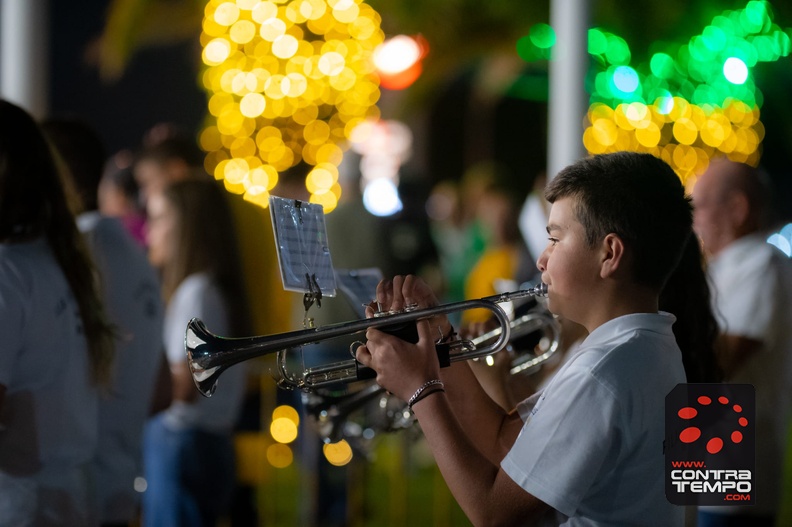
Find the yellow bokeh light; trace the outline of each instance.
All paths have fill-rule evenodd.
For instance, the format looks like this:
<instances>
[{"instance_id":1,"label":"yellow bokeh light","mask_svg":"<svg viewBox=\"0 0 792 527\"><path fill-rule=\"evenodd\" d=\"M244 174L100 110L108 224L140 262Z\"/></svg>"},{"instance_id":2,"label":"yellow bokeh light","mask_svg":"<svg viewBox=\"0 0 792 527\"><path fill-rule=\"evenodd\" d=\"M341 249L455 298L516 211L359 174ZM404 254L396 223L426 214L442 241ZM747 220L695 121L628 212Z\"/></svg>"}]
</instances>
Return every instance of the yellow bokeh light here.
<instances>
[{"instance_id":1,"label":"yellow bokeh light","mask_svg":"<svg viewBox=\"0 0 792 527\"><path fill-rule=\"evenodd\" d=\"M606 150L606 146L601 143L594 138L592 132L594 128L588 127L590 128L585 129L583 136L583 142L584 146L589 153L595 155L604 153Z\"/></svg>"},{"instance_id":2,"label":"yellow bokeh light","mask_svg":"<svg viewBox=\"0 0 792 527\"><path fill-rule=\"evenodd\" d=\"M323 445L323 454L329 463L335 466L343 466L349 463L353 457L353 453L351 448L347 441L342 439L342 440L336 443L328 443Z\"/></svg>"},{"instance_id":3,"label":"yellow bokeh light","mask_svg":"<svg viewBox=\"0 0 792 527\"><path fill-rule=\"evenodd\" d=\"M230 39L237 44L244 44L250 42L256 35L256 27L253 22L246 20L239 20L233 24L229 31Z\"/></svg>"},{"instance_id":4,"label":"yellow bokeh light","mask_svg":"<svg viewBox=\"0 0 792 527\"><path fill-rule=\"evenodd\" d=\"M244 96L240 102L240 111L244 116L252 118L260 116L264 111L266 105L266 101L263 95L259 93L249 93Z\"/></svg>"},{"instance_id":5,"label":"yellow bokeh light","mask_svg":"<svg viewBox=\"0 0 792 527\"><path fill-rule=\"evenodd\" d=\"M659 143L661 139L661 132L659 127L655 123L650 121L646 127L636 129L635 134L638 143L643 146L649 148L656 147Z\"/></svg>"},{"instance_id":6,"label":"yellow bokeh light","mask_svg":"<svg viewBox=\"0 0 792 527\"><path fill-rule=\"evenodd\" d=\"M345 66L337 75L331 77L329 81L331 86L341 93L351 89L354 85L356 81L356 76L353 70Z\"/></svg>"},{"instance_id":7,"label":"yellow bokeh light","mask_svg":"<svg viewBox=\"0 0 792 527\"><path fill-rule=\"evenodd\" d=\"M625 111L628 105L622 104L615 109L613 116L613 120L618 127L627 130L633 130L634 126L627 117Z\"/></svg>"},{"instance_id":8,"label":"yellow bokeh light","mask_svg":"<svg viewBox=\"0 0 792 527\"><path fill-rule=\"evenodd\" d=\"M351 23L358 17L359 13L358 5L353 2L338 2L334 8L333 6L332 14L334 18L340 22L347 23Z\"/></svg>"},{"instance_id":9,"label":"yellow bokeh light","mask_svg":"<svg viewBox=\"0 0 792 527\"><path fill-rule=\"evenodd\" d=\"M290 420L298 427L300 420L299 414L295 408L291 406L287 405L280 405L273 410L272 415L273 420L284 418Z\"/></svg>"},{"instance_id":10,"label":"yellow bokeh light","mask_svg":"<svg viewBox=\"0 0 792 527\"><path fill-rule=\"evenodd\" d=\"M238 195L244 194L245 188L243 183L232 183L228 180L224 178L223 182L225 189L229 192L235 194L240 194Z\"/></svg>"},{"instance_id":11,"label":"yellow bokeh light","mask_svg":"<svg viewBox=\"0 0 792 527\"><path fill-rule=\"evenodd\" d=\"M726 134L723 124L713 119L707 119L704 123L701 129L700 134L702 141L709 146L718 148L717 147L721 144L725 138Z\"/></svg>"},{"instance_id":12,"label":"yellow bokeh light","mask_svg":"<svg viewBox=\"0 0 792 527\"><path fill-rule=\"evenodd\" d=\"M327 169L316 168L311 171L306 179L306 188L312 193L317 193L330 190L337 180Z\"/></svg>"},{"instance_id":13,"label":"yellow bokeh light","mask_svg":"<svg viewBox=\"0 0 792 527\"><path fill-rule=\"evenodd\" d=\"M276 441L284 444L293 442L297 438L298 432L298 428L292 420L285 418L279 418L274 420L273 420L270 426L270 432L273 438Z\"/></svg>"},{"instance_id":14,"label":"yellow bokeh light","mask_svg":"<svg viewBox=\"0 0 792 527\"><path fill-rule=\"evenodd\" d=\"M267 460L274 468L285 468L291 465L293 461L293 453L291 448L284 444L277 443L270 445L267 449Z\"/></svg>"},{"instance_id":15,"label":"yellow bokeh light","mask_svg":"<svg viewBox=\"0 0 792 527\"><path fill-rule=\"evenodd\" d=\"M625 116L634 128L646 128L651 120L648 107L642 103L635 102L628 105L625 111Z\"/></svg>"},{"instance_id":16,"label":"yellow bokeh light","mask_svg":"<svg viewBox=\"0 0 792 527\"><path fill-rule=\"evenodd\" d=\"M231 155L235 158L248 158L254 156L256 152L256 144L250 137L239 137L234 140L230 148ZM251 162L251 160L247 160L249 170L261 164L260 160L256 159L255 162Z\"/></svg>"},{"instance_id":17,"label":"yellow bokeh light","mask_svg":"<svg viewBox=\"0 0 792 527\"><path fill-rule=\"evenodd\" d=\"M232 184L239 184L246 179L249 171L248 163L243 159L237 158L233 158L226 164L223 173L225 179Z\"/></svg>"},{"instance_id":18,"label":"yellow bokeh light","mask_svg":"<svg viewBox=\"0 0 792 527\"><path fill-rule=\"evenodd\" d=\"M294 151L286 146L283 146L275 149L269 153L268 159L270 164L280 171L286 170L293 165L294 157Z\"/></svg>"},{"instance_id":19,"label":"yellow bokeh light","mask_svg":"<svg viewBox=\"0 0 792 527\"><path fill-rule=\"evenodd\" d=\"M272 151L277 148L284 146L284 144L281 138L272 136L266 137L261 137L257 136L256 141L258 147L262 155L262 156L266 156Z\"/></svg>"},{"instance_id":20,"label":"yellow bokeh light","mask_svg":"<svg viewBox=\"0 0 792 527\"><path fill-rule=\"evenodd\" d=\"M316 151L316 164L327 162L336 166L340 165L343 155L343 153L340 147L334 144L324 144Z\"/></svg>"},{"instance_id":21,"label":"yellow bokeh light","mask_svg":"<svg viewBox=\"0 0 792 527\"><path fill-rule=\"evenodd\" d=\"M278 13L278 7L273 2L267 1L262 2L257 2L251 12L251 16L254 21L262 25L263 25L265 21L276 18Z\"/></svg>"},{"instance_id":22,"label":"yellow bokeh light","mask_svg":"<svg viewBox=\"0 0 792 527\"><path fill-rule=\"evenodd\" d=\"M592 133L596 141L601 144L607 146L614 145L618 137L618 131L616 125L613 121L605 119L599 119L592 125Z\"/></svg>"},{"instance_id":23,"label":"yellow bokeh light","mask_svg":"<svg viewBox=\"0 0 792 527\"><path fill-rule=\"evenodd\" d=\"M326 142L330 135L330 128L328 124L321 120L315 120L306 124L303 133L305 140L311 144L321 145Z\"/></svg>"},{"instance_id":24,"label":"yellow bokeh light","mask_svg":"<svg viewBox=\"0 0 792 527\"><path fill-rule=\"evenodd\" d=\"M240 13L239 6L231 2L224 2L215 8L214 17L214 21L223 26L230 26L238 20Z\"/></svg>"},{"instance_id":25,"label":"yellow bokeh light","mask_svg":"<svg viewBox=\"0 0 792 527\"><path fill-rule=\"evenodd\" d=\"M298 41L293 35L285 34L274 39L272 43L272 53L277 57L283 59L287 59L293 56L297 52L298 46Z\"/></svg>"},{"instance_id":26,"label":"yellow bokeh light","mask_svg":"<svg viewBox=\"0 0 792 527\"><path fill-rule=\"evenodd\" d=\"M341 193L337 171L353 129L366 119L378 117L379 81L373 70L372 53L384 40L380 15L362 0L211 0L206 5L200 40L203 47L202 58L206 67L200 82L209 92L209 120L199 142L207 154L205 165L232 192L244 194L245 199L266 207L266 195L277 186L279 172L290 169L302 161L314 167L315 173L309 177L313 198L329 210L336 206Z\"/></svg>"},{"instance_id":27,"label":"yellow bokeh light","mask_svg":"<svg viewBox=\"0 0 792 527\"><path fill-rule=\"evenodd\" d=\"M299 5L300 14L307 20L318 20L327 12L327 4L321 0L303 0Z\"/></svg>"},{"instance_id":28,"label":"yellow bokeh light","mask_svg":"<svg viewBox=\"0 0 792 527\"><path fill-rule=\"evenodd\" d=\"M227 28L226 26L219 24L212 18L205 18L202 25L203 34L208 37L217 37L222 36L226 32Z\"/></svg>"},{"instance_id":29,"label":"yellow bokeh light","mask_svg":"<svg viewBox=\"0 0 792 527\"><path fill-rule=\"evenodd\" d=\"M650 153L665 160L675 171L686 186L705 170L712 157L725 154L732 160L758 164L764 128L759 118L759 108L752 108L739 101L731 101L723 108L710 105L698 106L678 97L673 99L673 108L666 104L662 108L657 105L646 106L641 103L622 104L613 109L602 103L593 103L589 108L587 116L591 125L584 130L582 140L587 151L592 154L629 150Z\"/></svg>"},{"instance_id":30,"label":"yellow bokeh light","mask_svg":"<svg viewBox=\"0 0 792 527\"><path fill-rule=\"evenodd\" d=\"M681 118L685 117L689 117L691 112L690 107L690 103L686 99L679 97L673 97L672 102L671 108L668 114L669 121L675 121Z\"/></svg>"},{"instance_id":31,"label":"yellow bokeh light","mask_svg":"<svg viewBox=\"0 0 792 527\"><path fill-rule=\"evenodd\" d=\"M276 169L270 165L263 165L251 171L247 191L252 194L257 194L271 190L278 183L278 174Z\"/></svg>"},{"instance_id":32,"label":"yellow bokeh light","mask_svg":"<svg viewBox=\"0 0 792 527\"><path fill-rule=\"evenodd\" d=\"M220 133L216 126L209 126L201 132L199 139L199 143L202 149L209 152L219 150L222 146Z\"/></svg>"},{"instance_id":33,"label":"yellow bokeh light","mask_svg":"<svg viewBox=\"0 0 792 527\"><path fill-rule=\"evenodd\" d=\"M217 121L217 127L222 134L229 135L234 135L240 130L244 122L244 116L239 111L238 105L233 104L226 107L218 118Z\"/></svg>"},{"instance_id":34,"label":"yellow bokeh light","mask_svg":"<svg viewBox=\"0 0 792 527\"><path fill-rule=\"evenodd\" d=\"M695 168L698 161L697 153L695 149L686 145L678 145L673 154L673 160L675 165L679 168L687 172Z\"/></svg>"},{"instance_id":35,"label":"yellow bokeh light","mask_svg":"<svg viewBox=\"0 0 792 527\"><path fill-rule=\"evenodd\" d=\"M327 52L320 57L318 64L319 69L324 75L331 76L338 75L344 70L345 64L345 59L339 52Z\"/></svg>"},{"instance_id":36,"label":"yellow bokeh light","mask_svg":"<svg viewBox=\"0 0 792 527\"><path fill-rule=\"evenodd\" d=\"M693 121L688 118L680 118L673 124L673 135L678 142L683 145L692 145L698 136L698 131Z\"/></svg>"},{"instance_id":37,"label":"yellow bokeh light","mask_svg":"<svg viewBox=\"0 0 792 527\"><path fill-rule=\"evenodd\" d=\"M267 208L269 201L270 192L256 193L252 193L248 191L243 196L245 200L249 202L259 206L262 208Z\"/></svg>"},{"instance_id":38,"label":"yellow bokeh light","mask_svg":"<svg viewBox=\"0 0 792 527\"><path fill-rule=\"evenodd\" d=\"M224 38L215 38L206 45L202 53L202 59L204 63L211 66L220 64L228 58L231 52L231 45L229 41Z\"/></svg>"},{"instance_id":39,"label":"yellow bokeh light","mask_svg":"<svg viewBox=\"0 0 792 527\"><path fill-rule=\"evenodd\" d=\"M361 16L350 24L349 29L350 36L357 39L365 40L372 36L377 29L376 26L371 19Z\"/></svg>"},{"instance_id":40,"label":"yellow bokeh light","mask_svg":"<svg viewBox=\"0 0 792 527\"><path fill-rule=\"evenodd\" d=\"M272 42L285 34L286 28L286 24L283 20L276 18L269 18L262 23L259 31L261 38L267 41Z\"/></svg>"},{"instance_id":41,"label":"yellow bokeh light","mask_svg":"<svg viewBox=\"0 0 792 527\"><path fill-rule=\"evenodd\" d=\"M289 97L296 98L302 96L307 90L308 83L305 77L298 73L289 73L282 82L281 91Z\"/></svg>"}]
</instances>

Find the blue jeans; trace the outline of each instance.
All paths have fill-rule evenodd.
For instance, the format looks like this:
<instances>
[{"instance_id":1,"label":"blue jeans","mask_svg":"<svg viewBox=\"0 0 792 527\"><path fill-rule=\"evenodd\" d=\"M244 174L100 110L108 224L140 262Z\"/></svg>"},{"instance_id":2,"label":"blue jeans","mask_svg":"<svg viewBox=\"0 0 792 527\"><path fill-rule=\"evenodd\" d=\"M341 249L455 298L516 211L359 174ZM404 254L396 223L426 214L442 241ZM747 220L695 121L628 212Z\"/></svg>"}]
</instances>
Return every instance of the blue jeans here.
<instances>
[{"instance_id":1,"label":"blue jeans","mask_svg":"<svg viewBox=\"0 0 792 527\"><path fill-rule=\"evenodd\" d=\"M731 515L714 513L707 511L699 511L697 527L775 527L775 518L772 516L755 516L744 514Z\"/></svg>"},{"instance_id":2,"label":"blue jeans","mask_svg":"<svg viewBox=\"0 0 792 527\"><path fill-rule=\"evenodd\" d=\"M144 458L144 472L147 488L142 497L142 518L144 527L213 527L221 516L227 512L235 484L235 453L231 433L222 435L194 429L173 431L163 424L163 415L159 414L150 419L145 428L143 444Z\"/></svg>"}]
</instances>

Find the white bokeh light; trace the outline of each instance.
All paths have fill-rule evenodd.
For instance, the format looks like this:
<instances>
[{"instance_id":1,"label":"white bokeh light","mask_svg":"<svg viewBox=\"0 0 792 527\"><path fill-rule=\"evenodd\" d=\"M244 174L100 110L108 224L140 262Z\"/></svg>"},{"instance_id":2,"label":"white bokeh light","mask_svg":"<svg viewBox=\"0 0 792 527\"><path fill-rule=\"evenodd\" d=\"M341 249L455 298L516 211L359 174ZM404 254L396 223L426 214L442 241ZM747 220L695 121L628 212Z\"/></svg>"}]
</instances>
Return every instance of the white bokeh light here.
<instances>
[{"instance_id":1,"label":"white bokeh light","mask_svg":"<svg viewBox=\"0 0 792 527\"><path fill-rule=\"evenodd\" d=\"M748 69L745 63L741 59L734 57L730 57L724 62L723 71L724 75L728 81L734 84L740 85L746 82L748 75Z\"/></svg>"},{"instance_id":2,"label":"white bokeh light","mask_svg":"<svg viewBox=\"0 0 792 527\"><path fill-rule=\"evenodd\" d=\"M379 178L369 183L366 187L363 193L363 202L367 211L376 216L389 216L401 211L403 206L397 190L396 186L392 180L385 178Z\"/></svg>"},{"instance_id":3,"label":"white bokeh light","mask_svg":"<svg viewBox=\"0 0 792 527\"><path fill-rule=\"evenodd\" d=\"M413 38L404 35L400 35L387 40L374 51L373 58L375 65L379 71L388 74L396 74L405 71L415 64L421 57L421 47Z\"/></svg>"}]
</instances>

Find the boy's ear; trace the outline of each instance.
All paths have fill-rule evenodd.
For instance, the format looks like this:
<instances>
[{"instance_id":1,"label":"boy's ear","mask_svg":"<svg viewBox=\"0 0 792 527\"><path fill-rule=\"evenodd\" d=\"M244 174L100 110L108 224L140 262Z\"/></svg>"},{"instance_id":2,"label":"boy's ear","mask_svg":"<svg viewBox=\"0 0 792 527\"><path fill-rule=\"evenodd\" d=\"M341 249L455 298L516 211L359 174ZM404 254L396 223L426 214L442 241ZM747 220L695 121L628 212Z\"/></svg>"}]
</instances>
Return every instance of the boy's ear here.
<instances>
[{"instance_id":1,"label":"boy's ear","mask_svg":"<svg viewBox=\"0 0 792 527\"><path fill-rule=\"evenodd\" d=\"M601 244L601 268L600 272L601 278L606 278L611 277L621 269L626 264L625 247L621 238L613 233L606 235Z\"/></svg>"}]
</instances>

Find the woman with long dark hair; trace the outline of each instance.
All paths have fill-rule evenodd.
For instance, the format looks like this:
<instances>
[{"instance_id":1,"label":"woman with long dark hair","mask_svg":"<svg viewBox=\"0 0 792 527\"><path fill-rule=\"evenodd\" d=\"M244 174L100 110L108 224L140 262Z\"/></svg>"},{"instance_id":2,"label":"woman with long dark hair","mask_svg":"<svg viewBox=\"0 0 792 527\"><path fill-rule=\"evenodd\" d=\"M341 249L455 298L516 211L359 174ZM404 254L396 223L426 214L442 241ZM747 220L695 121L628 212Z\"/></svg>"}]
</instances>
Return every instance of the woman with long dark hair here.
<instances>
[{"instance_id":1,"label":"woman with long dark hair","mask_svg":"<svg viewBox=\"0 0 792 527\"><path fill-rule=\"evenodd\" d=\"M85 525L89 522L88 469L96 445L98 392L107 383L112 360L114 335L104 313L93 263L67 203L67 194L52 153L37 124L23 109L0 99L0 334L4 335L0 350L0 525Z\"/></svg>"},{"instance_id":2,"label":"woman with long dark hair","mask_svg":"<svg viewBox=\"0 0 792 527\"><path fill-rule=\"evenodd\" d=\"M143 497L143 522L145 526L176 525L212 526L226 512L235 482L235 464L232 433L240 411L245 388L245 366L241 364L228 369L221 388L210 398L200 397L188 368L184 350L184 335L187 324L192 317L199 317L218 334L242 336L249 332L248 312L231 215L224 191L213 180L187 180L174 183L149 197L147 203L149 260L160 271L166 310L164 329L164 344L171 371L173 392L170 406L147 423L144 440L144 464L148 487Z\"/></svg>"}]
</instances>

